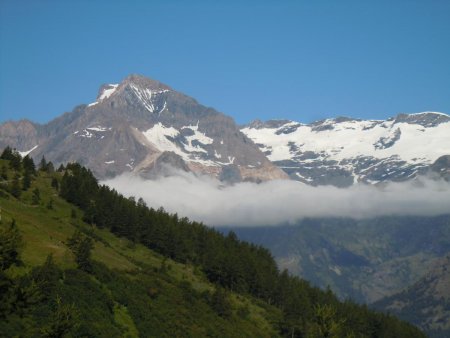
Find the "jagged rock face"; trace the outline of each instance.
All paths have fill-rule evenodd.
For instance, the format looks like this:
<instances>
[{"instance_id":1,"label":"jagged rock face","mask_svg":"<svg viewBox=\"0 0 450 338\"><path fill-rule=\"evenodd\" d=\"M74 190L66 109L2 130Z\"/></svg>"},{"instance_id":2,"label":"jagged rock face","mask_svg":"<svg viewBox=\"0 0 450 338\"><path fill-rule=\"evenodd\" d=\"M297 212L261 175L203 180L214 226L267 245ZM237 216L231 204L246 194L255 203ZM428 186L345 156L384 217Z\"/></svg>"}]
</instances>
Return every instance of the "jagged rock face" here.
<instances>
[{"instance_id":1,"label":"jagged rock face","mask_svg":"<svg viewBox=\"0 0 450 338\"><path fill-rule=\"evenodd\" d=\"M232 119L210 108L203 106L193 99L159 82L137 75L131 75L119 84L108 84L101 86L96 102L76 107L71 113L67 113L43 126L36 125L28 121L10 122L1 125L0 146L10 145L25 153L33 149L30 154L37 160L43 155L56 164L77 161L89 167L100 178L110 177L129 171L148 173L158 171L161 163L165 163L169 157L179 159L170 163L182 168L219 177L223 168L233 164L243 173L242 177L257 180L263 180L288 177L285 173L272 164L252 141L246 137ZM170 151L177 156L167 156ZM164 158L157 160L164 153Z\"/></svg>"},{"instance_id":2,"label":"jagged rock face","mask_svg":"<svg viewBox=\"0 0 450 338\"><path fill-rule=\"evenodd\" d=\"M442 178L447 181L450 182L450 155L445 155L440 157L430 166L429 170L430 176L431 174L433 178L434 177Z\"/></svg>"},{"instance_id":3,"label":"jagged rock face","mask_svg":"<svg viewBox=\"0 0 450 338\"><path fill-rule=\"evenodd\" d=\"M14 145L18 149L30 149L36 145L39 141L39 126L27 120L21 120L17 122L13 121L9 121L5 123L0 125L0 148L4 148L9 145Z\"/></svg>"},{"instance_id":4,"label":"jagged rock face","mask_svg":"<svg viewBox=\"0 0 450 338\"><path fill-rule=\"evenodd\" d=\"M353 119L342 117L324 120L309 124L283 120L266 122L256 121L240 130L254 141L272 162L282 169L293 179L312 185L332 185L344 187L360 182L375 184L386 181L404 181L428 172L429 166L441 156L450 154L450 116L440 113L427 112L416 114L400 114L396 117L383 121Z\"/></svg>"}]
</instances>

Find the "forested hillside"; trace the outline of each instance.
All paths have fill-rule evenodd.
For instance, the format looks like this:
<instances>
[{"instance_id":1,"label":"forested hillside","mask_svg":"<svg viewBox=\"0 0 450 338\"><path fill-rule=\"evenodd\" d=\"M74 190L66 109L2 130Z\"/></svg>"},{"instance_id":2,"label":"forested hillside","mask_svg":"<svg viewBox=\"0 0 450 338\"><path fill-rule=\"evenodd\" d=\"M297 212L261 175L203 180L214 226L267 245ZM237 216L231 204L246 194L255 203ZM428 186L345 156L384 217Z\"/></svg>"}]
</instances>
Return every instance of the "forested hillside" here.
<instances>
[{"instance_id":1,"label":"forested hillside","mask_svg":"<svg viewBox=\"0 0 450 338\"><path fill-rule=\"evenodd\" d=\"M105 186L100 186L90 171L75 163L56 169L43 158L37 170L29 157L22 158L13 150L6 148L0 157L0 198L2 213L0 236L0 335L31 337L129 336L156 337L192 336L249 337L424 337L418 329L392 316L381 314L349 301L341 302L331 292L312 287L308 282L279 271L268 249L238 240L235 234L224 235L199 223L147 207L142 200L128 199Z\"/></svg>"}]
</instances>

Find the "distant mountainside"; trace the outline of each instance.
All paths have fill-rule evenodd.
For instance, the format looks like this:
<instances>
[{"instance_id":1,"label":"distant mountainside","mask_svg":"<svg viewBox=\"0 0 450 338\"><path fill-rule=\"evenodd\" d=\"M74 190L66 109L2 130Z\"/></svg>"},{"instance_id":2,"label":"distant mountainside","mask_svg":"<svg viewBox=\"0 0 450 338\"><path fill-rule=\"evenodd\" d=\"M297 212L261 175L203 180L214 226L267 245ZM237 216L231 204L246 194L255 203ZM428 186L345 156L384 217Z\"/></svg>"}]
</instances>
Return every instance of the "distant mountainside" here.
<instances>
[{"instance_id":1,"label":"distant mountainside","mask_svg":"<svg viewBox=\"0 0 450 338\"><path fill-rule=\"evenodd\" d=\"M423 329L432 337L450 337L450 254L435 262L426 275L407 289L390 297L385 298L374 304L374 308L392 313L401 318L415 324Z\"/></svg>"},{"instance_id":2,"label":"distant mountainside","mask_svg":"<svg viewBox=\"0 0 450 338\"><path fill-rule=\"evenodd\" d=\"M279 266L323 288L330 287L341 299L350 298L363 303L372 303L399 292L423 278L431 266L450 252L450 214L432 217L392 216L358 220L347 218L327 218L305 219L293 225L277 226L232 228L241 239L259 244L271 250ZM225 232L231 228L225 228Z\"/></svg>"},{"instance_id":3,"label":"distant mountainside","mask_svg":"<svg viewBox=\"0 0 450 338\"><path fill-rule=\"evenodd\" d=\"M91 104L78 106L72 112L64 114L45 125L36 124L26 120L5 123L0 126L0 149L8 145L18 149L24 155L28 153L36 159L44 155L56 164L76 161L88 166L100 179L131 171L150 177L167 164L178 169L213 175L224 179L256 181L279 178L287 178L286 174L271 163L253 142L246 137L232 119L210 108L203 106L193 99L159 82L137 75L130 75L121 83L101 86L97 100Z\"/></svg>"},{"instance_id":4,"label":"distant mountainside","mask_svg":"<svg viewBox=\"0 0 450 338\"><path fill-rule=\"evenodd\" d=\"M344 117L322 120L308 125L289 120L255 121L240 130L254 141L273 163L282 169L293 179L312 185L323 185L328 184L344 187L360 182L375 184L386 181L404 181L428 172L429 166L442 156L450 154L450 116L442 113L426 112L415 114L400 114L385 121L352 119ZM448 161L440 167L442 175L449 175L450 167Z\"/></svg>"},{"instance_id":5,"label":"distant mountainside","mask_svg":"<svg viewBox=\"0 0 450 338\"><path fill-rule=\"evenodd\" d=\"M371 184L387 181L403 181L428 172L432 163L442 156L450 155L450 117L442 113L401 114L385 121L369 121L339 117L307 124L284 120L256 121L240 129L231 118L199 103L194 99L174 90L166 85L139 75L130 75L119 84L107 84L101 86L95 102L77 106L71 113L66 113L44 125L25 120L6 122L0 125L0 148L11 146L17 149L24 155L28 153L37 161L44 155L57 165L71 161L76 161L89 167L101 179L112 177L127 172L133 172L150 179L158 175L166 174L168 165L180 170L211 175L225 181L233 183L241 181L259 181L291 178L310 185L322 185L329 184L344 187L360 182ZM441 161L439 176L450 177L450 162Z\"/></svg>"}]
</instances>

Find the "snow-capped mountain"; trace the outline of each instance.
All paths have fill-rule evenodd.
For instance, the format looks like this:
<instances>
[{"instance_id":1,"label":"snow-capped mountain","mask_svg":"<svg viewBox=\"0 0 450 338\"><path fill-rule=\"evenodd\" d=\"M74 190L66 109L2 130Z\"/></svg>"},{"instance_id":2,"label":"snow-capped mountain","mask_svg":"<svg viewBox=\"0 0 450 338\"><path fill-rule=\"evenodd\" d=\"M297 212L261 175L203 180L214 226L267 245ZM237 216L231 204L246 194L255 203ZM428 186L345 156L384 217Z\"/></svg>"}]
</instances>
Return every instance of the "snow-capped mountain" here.
<instances>
[{"instance_id":1,"label":"snow-capped mountain","mask_svg":"<svg viewBox=\"0 0 450 338\"><path fill-rule=\"evenodd\" d=\"M237 182L244 180L259 181L290 178L312 185L330 184L343 187L359 182L374 184L385 181L402 181L430 171L435 176L450 177L449 161L442 157L437 166L430 166L441 156L450 155L450 118L447 114L429 112L416 114L401 114L385 121L365 120L345 118L328 119L309 124L284 120L256 121L240 129L231 118L208 107L160 82L137 75L131 75L118 84L108 84L101 86L95 102L81 105L44 125L37 124L27 120L5 122L0 127L0 149L8 145L16 148L24 156L28 154L38 160L44 155L55 164L77 161L89 167L100 178L112 177L127 172L133 172L148 178L167 173L167 165L186 171L211 175L224 181Z\"/></svg>"},{"instance_id":2,"label":"snow-capped mountain","mask_svg":"<svg viewBox=\"0 0 450 338\"><path fill-rule=\"evenodd\" d=\"M293 179L312 185L330 184L343 187L359 182L374 184L384 181L404 181L426 173L432 163L442 156L450 154L450 116L442 113L426 112L414 114L401 114L385 121L352 119L343 117L323 120L310 124L304 124L288 120L255 121L240 130L254 141L272 162L282 169Z\"/></svg>"},{"instance_id":3,"label":"snow-capped mountain","mask_svg":"<svg viewBox=\"0 0 450 338\"><path fill-rule=\"evenodd\" d=\"M7 122L0 126L0 147L11 146L16 148L24 155L29 154L38 160L43 155L56 164L77 161L91 168L99 178L111 177L126 172L134 172L151 177L165 169L165 165L169 164L179 169L208 174L230 181L250 180L255 181L288 177L284 172L272 164L253 142L246 137L232 119L210 108L201 105L193 99L159 82L137 75L131 75L119 84L110 84L101 86L96 102L76 107L71 113L66 113L45 125L40 125L24 120L17 122Z\"/></svg>"}]
</instances>

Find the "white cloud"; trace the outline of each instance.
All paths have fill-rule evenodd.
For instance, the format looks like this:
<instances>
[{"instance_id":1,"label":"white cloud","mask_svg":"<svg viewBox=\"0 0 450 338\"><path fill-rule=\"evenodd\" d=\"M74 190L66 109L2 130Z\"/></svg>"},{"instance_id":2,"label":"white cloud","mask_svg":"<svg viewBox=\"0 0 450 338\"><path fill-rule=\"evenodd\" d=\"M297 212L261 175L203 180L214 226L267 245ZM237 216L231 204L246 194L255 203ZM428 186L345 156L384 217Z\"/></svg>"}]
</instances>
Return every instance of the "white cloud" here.
<instances>
[{"instance_id":1,"label":"white cloud","mask_svg":"<svg viewBox=\"0 0 450 338\"><path fill-rule=\"evenodd\" d=\"M127 174L102 182L116 189L126 196L142 197L149 206L156 208L163 207L167 211L215 226L241 226L274 225L286 222L292 222L305 217L343 217L364 218L385 215L436 215L450 212L450 184L442 181L422 180L418 182L390 183L382 188L364 185L356 185L346 189L329 186L311 187L295 181L281 180L265 182L260 184L250 183L241 183L231 186L225 186L217 180L207 177L198 177L190 173L180 172L174 176L162 177L156 180L145 180L140 177Z\"/></svg>"}]
</instances>

